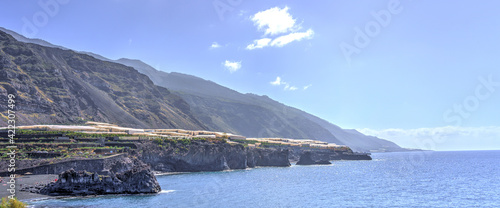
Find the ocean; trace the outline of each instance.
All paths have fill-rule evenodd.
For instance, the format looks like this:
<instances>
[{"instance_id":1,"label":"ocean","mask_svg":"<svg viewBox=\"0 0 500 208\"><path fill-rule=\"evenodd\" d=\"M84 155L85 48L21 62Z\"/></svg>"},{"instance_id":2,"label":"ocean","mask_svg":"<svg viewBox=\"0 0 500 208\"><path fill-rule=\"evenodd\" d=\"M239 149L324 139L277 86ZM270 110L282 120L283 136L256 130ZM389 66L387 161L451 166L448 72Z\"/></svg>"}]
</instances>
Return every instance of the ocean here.
<instances>
[{"instance_id":1,"label":"ocean","mask_svg":"<svg viewBox=\"0 0 500 208\"><path fill-rule=\"evenodd\" d=\"M106 196L86 198L76 198L56 199L33 202L30 204L35 207L104 207L108 208L147 207L229 207L233 208L238 207L500 207L500 151L469 151L435 152L372 153L373 161L333 161L333 165L294 166L286 168L268 167L232 171L191 173L157 176L163 191L154 195Z\"/></svg>"}]
</instances>

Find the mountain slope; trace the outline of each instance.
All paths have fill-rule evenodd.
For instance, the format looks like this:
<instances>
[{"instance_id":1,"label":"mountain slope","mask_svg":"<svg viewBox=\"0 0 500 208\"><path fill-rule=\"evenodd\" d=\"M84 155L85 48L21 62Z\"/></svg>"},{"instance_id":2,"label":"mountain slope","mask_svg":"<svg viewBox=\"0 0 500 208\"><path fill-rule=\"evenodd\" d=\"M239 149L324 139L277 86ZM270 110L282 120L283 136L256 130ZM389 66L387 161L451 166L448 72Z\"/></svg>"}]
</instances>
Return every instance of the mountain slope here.
<instances>
[{"instance_id":1,"label":"mountain slope","mask_svg":"<svg viewBox=\"0 0 500 208\"><path fill-rule=\"evenodd\" d=\"M174 72L170 73L159 71L139 60L124 59L112 60L90 52L80 52L101 60L119 63L132 67L146 75L157 85L168 88L188 102L193 115L209 129L237 133L251 137L272 137L311 138L333 143L349 145L355 151L381 150L390 151L402 151L406 150L391 142L375 137L363 135L355 130L346 130L315 116L272 100L266 96L259 96L252 94L243 94L210 81L193 76ZM21 42L41 43L47 47L63 48L38 39L28 39L14 32L0 27L0 29L12 35Z\"/></svg>"},{"instance_id":2,"label":"mountain slope","mask_svg":"<svg viewBox=\"0 0 500 208\"><path fill-rule=\"evenodd\" d=\"M119 59L117 62L130 66L149 76L157 85L167 87L185 99L191 106L196 117L211 129L225 131L229 131L252 137L274 137L307 138L316 139L328 142L347 145L356 151L368 151L372 150L391 151L402 151L406 150L392 142L375 137L363 135L355 130L349 130L343 129L322 119L295 108L284 105L265 96L260 96L252 94L243 94L210 81L193 76L174 72L170 73L159 71L139 60Z\"/></svg>"},{"instance_id":3,"label":"mountain slope","mask_svg":"<svg viewBox=\"0 0 500 208\"><path fill-rule=\"evenodd\" d=\"M154 128L162 127L169 128L205 129L204 125L194 118L188 104L181 98L162 87L155 86L151 80L146 76L137 72L134 68L115 63L98 60L90 56L63 49L19 42L4 32L0 32L0 90L2 103L6 103L7 92L16 95L18 125L50 123L74 123L87 120L110 122L133 127ZM2 105L0 109L2 113L2 123L6 123L6 106Z\"/></svg>"},{"instance_id":4,"label":"mountain slope","mask_svg":"<svg viewBox=\"0 0 500 208\"><path fill-rule=\"evenodd\" d=\"M361 133L356 130L352 129L343 129L331 123L313 115L304 112L304 116L313 121L317 123L329 131L333 134L342 142L349 145L350 147L358 150L367 151L375 150L378 151L406 151L406 149L400 147L396 144L390 141L382 139L372 136L368 136Z\"/></svg>"}]
</instances>

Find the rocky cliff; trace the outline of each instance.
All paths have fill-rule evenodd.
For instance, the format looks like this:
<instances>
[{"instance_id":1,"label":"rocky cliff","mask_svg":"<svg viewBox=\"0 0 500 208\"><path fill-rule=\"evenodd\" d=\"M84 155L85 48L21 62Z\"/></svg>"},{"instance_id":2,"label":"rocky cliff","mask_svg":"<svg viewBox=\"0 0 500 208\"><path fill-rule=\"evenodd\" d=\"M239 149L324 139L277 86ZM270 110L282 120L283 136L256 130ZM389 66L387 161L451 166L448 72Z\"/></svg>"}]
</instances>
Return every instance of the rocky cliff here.
<instances>
[{"instance_id":1,"label":"rocky cliff","mask_svg":"<svg viewBox=\"0 0 500 208\"><path fill-rule=\"evenodd\" d=\"M39 191L43 194L55 196L64 195L94 195L117 194L129 194L152 193L157 193L161 191L161 189L153 173L147 165L141 164L143 165L138 165L129 170L121 172L102 175L85 171L76 171L72 169L65 171L59 175L59 179L55 182L49 184Z\"/></svg>"},{"instance_id":2,"label":"rocky cliff","mask_svg":"<svg viewBox=\"0 0 500 208\"><path fill-rule=\"evenodd\" d=\"M280 166L285 167L290 165L288 158L288 150L266 149L251 149L245 148L241 145L233 145L218 141L214 142L202 140L193 140L188 144L183 144L179 142L171 143L165 142L161 144L150 142L141 144L136 154L139 159L152 166L155 171L172 172L186 172L209 171L218 171L232 169L244 169L248 167L265 166Z\"/></svg>"},{"instance_id":3,"label":"rocky cliff","mask_svg":"<svg viewBox=\"0 0 500 208\"><path fill-rule=\"evenodd\" d=\"M369 153L359 153L353 152L350 148L346 148L338 150L326 149L319 149L299 147L288 147L290 160L295 161L300 160L304 155L306 158L310 158L314 161L320 161L343 160L372 160L372 159Z\"/></svg>"},{"instance_id":4,"label":"rocky cliff","mask_svg":"<svg viewBox=\"0 0 500 208\"><path fill-rule=\"evenodd\" d=\"M295 164L300 165L313 165L318 164L322 165L331 164L328 159L323 158L318 160L314 160L310 151L305 151L307 152L303 152L300 156L300 157L299 161Z\"/></svg>"}]
</instances>

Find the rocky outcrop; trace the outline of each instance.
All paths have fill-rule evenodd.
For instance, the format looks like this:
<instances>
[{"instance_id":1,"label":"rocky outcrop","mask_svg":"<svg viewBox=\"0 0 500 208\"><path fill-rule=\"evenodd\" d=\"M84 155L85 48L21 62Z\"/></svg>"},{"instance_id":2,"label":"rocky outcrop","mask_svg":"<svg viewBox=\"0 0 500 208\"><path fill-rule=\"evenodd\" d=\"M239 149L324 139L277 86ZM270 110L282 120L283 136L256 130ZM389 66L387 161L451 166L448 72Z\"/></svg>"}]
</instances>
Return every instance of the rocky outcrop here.
<instances>
[{"instance_id":1,"label":"rocky outcrop","mask_svg":"<svg viewBox=\"0 0 500 208\"><path fill-rule=\"evenodd\" d=\"M323 160L329 161L334 160L370 160L372 159L369 153L359 153L353 152L350 148L346 148L343 150L321 149L317 149L304 147L289 147L289 156L290 160L294 161L298 161L301 155L306 152L311 152L312 159L316 161Z\"/></svg>"},{"instance_id":2,"label":"rocky outcrop","mask_svg":"<svg viewBox=\"0 0 500 208\"><path fill-rule=\"evenodd\" d=\"M288 149L248 149L247 152L247 159L248 159L247 163L248 167L265 166L287 167L291 165L288 158Z\"/></svg>"},{"instance_id":3,"label":"rocky outcrop","mask_svg":"<svg viewBox=\"0 0 500 208\"><path fill-rule=\"evenodd\" d=\"M327 160L323 159L318 160L314 160L312 156L313 153L308 151L302 153L299 160L296 164L297 165L324 165L330 164L332 163Z\"/></svg>"},{"instance_id":4,"label":"rocky outcrop","mask_svg":"<svg viewBox=\"0 0 500 208\"><path fill-rule=\"evenodd\" d=\"M132 169L115 174L111 173L107 175L100 175L96 173L92 173L85 171L76 171L72 169L66 171L60 174L58 181L49 184L39 191L43 194L55 196L64 195L78 196L87 195L123 194L159 193L161 189L153 173L147 165L143 164L134 167Z\"/></svg>"},{"instance_id":5,"label":"rocky outcrop","mask_svg":"<svg viewBox=\"0 0 500 208\"><path fill-rule=\"evenodd\" d=\"M138 154L137 155L139 159L148 164L156 171L171 172L187 172L210 171L218 171L231 169L245 168L240 164L245 163L245 158L241 158L239 155L244 151L241 147L237 147L224 143L215 143L193 140L190 144L172 143L167 144L163 147L153 143L149 142L140 145Z\"/></svg>"},{"instance_id":6,"label":"rocky outcrop","mask_svg":"<svg viewBox=\"0 0 500 208\"><path fill-rule=\"evenodd\" d=\"M346 154L342 154L338 157L342 160L372 160L372 159L369 153L344 153Z\"/></svg>"},{"instance_id":7,"label":"rocky outcrop","mask_svg":"<svg viewBox=\"0 0 500 208\"><path fill-rule=\"evenodd\" d=\"M188 172L211 171L219 171L231 169L244 169L248 167L265 166L278 166L283 167L290 166L288 158L288 150L266 149L250 149L246 148L241 145L235 145L222 142L212 142L196 140L192 140L190 144L172 143L161 147L151 142L144 143L139 145L139 150L136 157L148 164L156 171L169 172Z\"/></svg>"}]
</instances>

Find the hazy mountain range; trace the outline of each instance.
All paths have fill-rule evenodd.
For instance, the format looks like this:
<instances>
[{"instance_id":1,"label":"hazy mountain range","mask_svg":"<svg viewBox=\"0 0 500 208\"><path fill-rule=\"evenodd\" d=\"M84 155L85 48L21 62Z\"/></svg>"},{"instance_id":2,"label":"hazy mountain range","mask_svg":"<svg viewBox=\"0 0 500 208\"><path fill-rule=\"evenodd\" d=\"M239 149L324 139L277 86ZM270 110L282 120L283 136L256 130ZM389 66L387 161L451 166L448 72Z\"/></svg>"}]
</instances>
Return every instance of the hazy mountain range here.
<instances>
[{"instance_id":1,"label":"hazy mountain range","mask_svg":"<svg viewBox=\"0 0 500 208\"><path fill-rule=\"evenodd\" d=\"M364 135L355 130L343 129L320 118L295 108L284 105L267 97L253 94L243 94L199 77L174 72L168 73L157 70L139 60L123 59L111 60L99 55L87 52L75 52L39 39L28 39L12 31L0 28L3 31L13 36L18 42L0 31L0 51L2 71L0 75L0 93L4 94L11 89L20 92L21 121L27 123L76 123L82 119L111 122L126 126L201 129L230 132L250 137L283 137L303 139L310 138L349 146L356 151L382 150L389 151L401 151L405 150L392 142L374 137Z\"/></svg>"}]
</instances>

